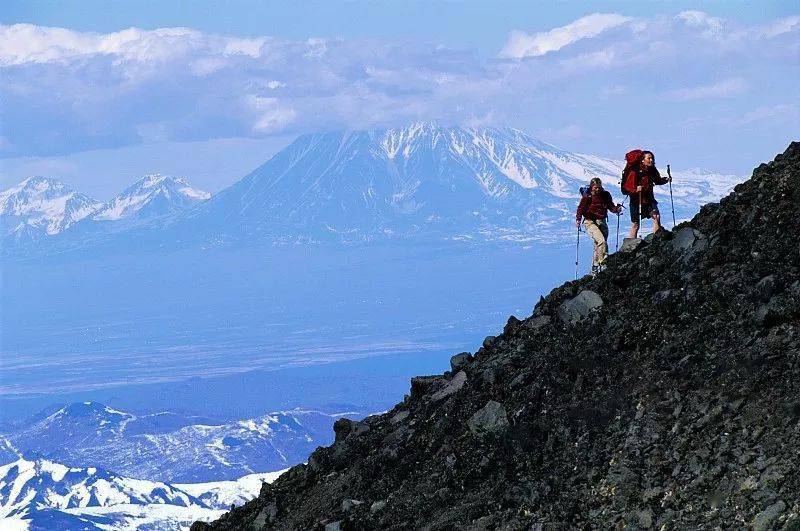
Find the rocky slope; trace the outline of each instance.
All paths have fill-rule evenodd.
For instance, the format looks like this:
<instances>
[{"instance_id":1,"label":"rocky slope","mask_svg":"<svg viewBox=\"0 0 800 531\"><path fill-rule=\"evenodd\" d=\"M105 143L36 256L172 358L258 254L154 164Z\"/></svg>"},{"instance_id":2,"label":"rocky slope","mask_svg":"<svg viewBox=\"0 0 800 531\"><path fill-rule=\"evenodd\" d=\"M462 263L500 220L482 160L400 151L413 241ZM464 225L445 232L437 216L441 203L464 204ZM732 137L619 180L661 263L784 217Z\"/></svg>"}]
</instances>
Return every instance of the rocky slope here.
<instances>
[{"instance_id":1,"label":"rocky slope","mask_svg":"<svg viewBox=\"0 0 800 531\"><path fill-rule=\"evenodd\" d=\"M337 420L335 444L314 451L306 465L297 466L260 492L259 497L210 524L196 523L191 529L505 529L700 529L739 527L796 529L800 524L800 294L800 249L796 229L796 213L800 198L800 143L794 143L772 163L759 166L751 178L718 204L709 204L689 223L611 258L606 272L563 285L538 302L532 316L521 321L511 316L502 334L489 338L476 353L455 356L448 374L412 379L411 395L387 413L356 422Z\"/></svg>"}]
</instances>

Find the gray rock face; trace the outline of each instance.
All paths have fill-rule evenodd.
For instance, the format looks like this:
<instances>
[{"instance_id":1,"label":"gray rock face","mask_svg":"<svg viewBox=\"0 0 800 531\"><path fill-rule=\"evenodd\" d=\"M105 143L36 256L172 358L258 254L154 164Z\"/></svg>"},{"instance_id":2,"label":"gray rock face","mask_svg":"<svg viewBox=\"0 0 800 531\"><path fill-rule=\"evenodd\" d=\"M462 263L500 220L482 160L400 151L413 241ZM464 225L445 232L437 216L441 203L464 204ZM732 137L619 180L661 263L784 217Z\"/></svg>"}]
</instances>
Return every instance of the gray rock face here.
<instances>
[{"instance_id":1,"label":"gray rock face","mask_svg":"<svg viewBox=\"0 0 800 531\"><path fill-rule=\"evenodd\" d=\"M603 306L603 300L596 292L589 290L584 290L575 297L563 303L558 310L558 316L565 324L574 324L588 316L594 311Z\"/></svg>"},{"instance_id":2,"label":"gray rock face","mask_svg":"<svg viewBox=\"0 0 800 531\"><path fill-rule=\"evenodd\" d=\"M631 253L637 249L643 244L643 240L639 238L624 238L622 245L619 248L617 252L622 253Z\"/></svg>"},{"instance_id":3,"label":"gray rock face","mask_svg":"<svg viewBox=\"0 0 800 531\"><path fill-rule=\"evenodd\" d=\"M502 431L508 427L509 423L505 408L499 403L495 401L489 401L484 407L472 415L468 423L469 428L472 433L477 435Z\"/></svg>"},{"instance_id":4,"label":"gray rock face","mask_svg":"<svg viewBox=\"0 0 800 531\"><path fill-rule=\"evenodd\" d=\"M435 393L431 397L431 401L438 401L455 393L462 388L467 380L467 374L463 371L459 371L445 387Z\"/></svg>"}]
</instances>

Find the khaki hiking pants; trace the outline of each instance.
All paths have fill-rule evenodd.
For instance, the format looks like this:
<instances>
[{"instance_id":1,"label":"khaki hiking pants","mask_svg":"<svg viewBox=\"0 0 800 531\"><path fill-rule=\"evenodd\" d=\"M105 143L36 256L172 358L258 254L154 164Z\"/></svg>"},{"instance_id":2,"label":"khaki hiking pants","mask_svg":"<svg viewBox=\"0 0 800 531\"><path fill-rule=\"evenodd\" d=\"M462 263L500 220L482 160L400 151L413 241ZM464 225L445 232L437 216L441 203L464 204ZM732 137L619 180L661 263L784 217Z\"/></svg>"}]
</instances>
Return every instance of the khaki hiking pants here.
<instances>
[{"instance_id":1,"label":"khaki hiking pants","mask_svg":"<svg viewBox=\"0 0 800 531\"><path fill-rule=\"evenodd\" d=\"M592 221L592 220L585 219L583 223L586 231L593 240L594 242L594 249L592 265L595 266L602 264L606 258L608 251L607 245L608 229L607 223L603 220Z\"/></svg>"}]
</instances>

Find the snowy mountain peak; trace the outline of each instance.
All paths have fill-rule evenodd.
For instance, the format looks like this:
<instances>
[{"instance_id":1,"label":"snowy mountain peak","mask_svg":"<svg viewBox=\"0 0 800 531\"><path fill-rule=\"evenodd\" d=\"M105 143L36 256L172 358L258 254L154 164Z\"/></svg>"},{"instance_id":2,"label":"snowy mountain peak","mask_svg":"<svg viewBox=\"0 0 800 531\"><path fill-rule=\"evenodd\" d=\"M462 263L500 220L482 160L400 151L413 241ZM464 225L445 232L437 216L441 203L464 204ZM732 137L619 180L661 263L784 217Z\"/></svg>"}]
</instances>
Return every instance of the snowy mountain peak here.
<instances>
[{"instance_id":1,"label":"snowy mountain peak","mask_svg":"<svg viewBox=\"0 0 800 531\"><path fill-rule=\"evenodd\" d=\"M195 497L166 483L127 478L94 467L84 468L69 467L46 459L29 460L21 459L0 467L0 485L7 486L0 493L0 518L28 516L30 512L45 508L67 509L72 508L136 503L141 504L162 503L182 506L203 505Z\"/></svg>"},{"instance_id":2,"label":"snowy mountain peak","mask_svg":"<svg viewBox=\"0 0 800 531\"><path fill-rule=\"evenodd\" d=\"M446 127L432 122L416 122L406 127L366 131L304 135L245 178L186 215L184 231L208 230L214 237L252 235L318 239L329 238L360 239L417 234L443 235L447 238L513 239L519 241L542 237L541 227L567 221L579 188L596 176L616 186L620 167L611 161L569 152L530 137L516 129Z\"/></svg>"},{"instance_id":3,"label":"snowy mountain peak","mask_svg":"<svg viewBox=\"0 0 800 531\"><path fill-rule=\"evenodd\" d=\"M232 504L242 504L257 497L263 483L275 480L283 471L252 474L234 480L203 483L174 484L131 478L96 467L81 468L43 459L31 460L21 458L0 467L0 529L70 529L93 530L122 529L186 529L196 520L212 520L219 517Z\"/></svg>"},{"instance_id":4,"label":"snowy mountain peak","mask_svg":"<svg viewBox=\"0 0 800 531\"><path fill-rule=\"evenodd\" d=\"M54 179L38 176L31 176L14 186L0 193L0 217L2 221L4 235L41 237L47 235L57 234L77 222L91 215L101 207L102 203L76 191L64 183Z\"/></svg>"},{"instance_id":5,"label":"snowy mountain peak","mask_svg":"<svg viewBox=\"0 0 800 531\"><path fill-rule=\"evenodd\" d=\"M194 188L184 179L160 174L152 174L144 176L113 199L93 216L92 220L117 220L127 218L133 218L142 219L171 213L179 211L210 198L210 193Z\"/></svg>"}]
</instances>

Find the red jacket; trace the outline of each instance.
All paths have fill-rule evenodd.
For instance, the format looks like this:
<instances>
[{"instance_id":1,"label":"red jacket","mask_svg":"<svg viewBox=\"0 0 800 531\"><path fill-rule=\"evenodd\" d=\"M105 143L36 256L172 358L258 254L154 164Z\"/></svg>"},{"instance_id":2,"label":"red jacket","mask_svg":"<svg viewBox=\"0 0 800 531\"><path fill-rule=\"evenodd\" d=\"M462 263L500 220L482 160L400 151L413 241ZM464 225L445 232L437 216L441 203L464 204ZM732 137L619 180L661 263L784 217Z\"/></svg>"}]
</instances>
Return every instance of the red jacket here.
<instances>
[{"instance_id":1,"label":"red jacket","mask_svg":"<svg viewBox=\"0 0 800 531\"><path fill-rule=\"evenodd\" d=\"M605 219L609 210L615 213L619 213L621 208L614 205L611 194L605 190L601 190L596 194L589 194L582 197L577 209L576 218L579 222L582 217L593 221Z\"/></svg>"}]
</instances>

